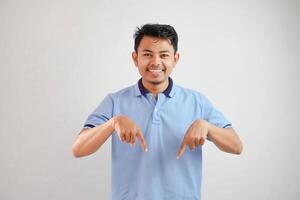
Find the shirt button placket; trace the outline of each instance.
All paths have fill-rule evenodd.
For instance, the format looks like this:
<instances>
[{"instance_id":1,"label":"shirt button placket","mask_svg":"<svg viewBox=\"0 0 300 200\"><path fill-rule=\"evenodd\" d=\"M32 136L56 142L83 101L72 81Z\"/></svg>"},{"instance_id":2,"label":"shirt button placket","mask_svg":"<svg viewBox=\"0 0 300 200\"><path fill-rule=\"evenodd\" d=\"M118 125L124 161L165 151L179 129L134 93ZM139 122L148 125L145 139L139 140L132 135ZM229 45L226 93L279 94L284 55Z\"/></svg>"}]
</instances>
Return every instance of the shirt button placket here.
<instances>
[{"instance_id":1,"label":"shirt button placket","mask_svg":"<svg viewBox=\"0 0 300 200\"><path fill-rule=\"evenodd\" d=\"M160 124L161 119L160 118L160 108L159 110L160 106L159 108L162 99L161 98L160 94L158 94L158 97L154 108L153 115L153 122L157 124Z\"/></svg>"}]
</instances>

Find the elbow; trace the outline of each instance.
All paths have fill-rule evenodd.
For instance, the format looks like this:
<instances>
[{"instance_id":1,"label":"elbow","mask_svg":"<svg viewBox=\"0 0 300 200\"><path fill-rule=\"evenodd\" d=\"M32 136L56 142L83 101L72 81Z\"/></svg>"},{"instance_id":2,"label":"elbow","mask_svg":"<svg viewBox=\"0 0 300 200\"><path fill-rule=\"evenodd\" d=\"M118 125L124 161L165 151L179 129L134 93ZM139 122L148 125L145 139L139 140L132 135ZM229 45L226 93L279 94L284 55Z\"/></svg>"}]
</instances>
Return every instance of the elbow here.
<instances>
[{"instance_id":1,"label":"elbow","mask_svg":"<svg viewBox=\"0 0 300 200\"><path fill-rule=\"evenodd\" d=\"M243 144L238 135L234 132L235 137L233 137L232 141L231 145L232 143L232 153L238 155L240 155L242 153L243 149Z\"/></svg>"},{"instance_id":2,"label":"elbow","mask_svg":"<svg viewBox=\"0 0 300 200\"><path fill-rule=\"evenodd\" d=\"M95 152L96 151L94 151L91 149L86 147L86 145L79 142L76 142L72 147L72 151L73 155L75 158L79 158L82 157L87 156Z\"/></svg>"},{"instance_id":3,"label":"elbow","mask_svg":"<svg viewBox=\"0 0 300 200\"><path fill-rule=\"evenodd\" d=\"M243 145L240 141L239 143L235 145L235 147L233 151L234 154L240 155L242 153L243 149Z\"/></svg>"},{"instance_id":4,"label":"elbow","mask_svg":"<svg viewBox=\"0 0 300 200\"><path fill-rule=\"evenodd\" d=\"M74 144L72 147L72 152L74 157L77 158L78 158L83 156L81 152L80 151L80 147L79 149L78 145Z\"/></svg>"}]
</instances>

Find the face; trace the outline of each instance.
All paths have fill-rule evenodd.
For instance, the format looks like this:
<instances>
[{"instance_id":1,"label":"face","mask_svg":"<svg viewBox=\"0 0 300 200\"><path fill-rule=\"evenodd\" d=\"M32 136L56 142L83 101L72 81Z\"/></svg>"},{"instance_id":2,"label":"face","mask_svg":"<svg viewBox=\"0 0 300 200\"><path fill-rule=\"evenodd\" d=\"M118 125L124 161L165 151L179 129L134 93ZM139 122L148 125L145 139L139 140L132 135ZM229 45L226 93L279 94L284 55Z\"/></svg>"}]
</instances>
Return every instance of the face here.
<instances>
[{"instance_id":1,"label":"face","mask_svg":"<svg viewBox=\"0 0 300 200\"><path fill-rule=\"evenodd\" d=\"M171 43L168 39L164 39L146 36L144 36L140 43L138 48L138 52L133 52L132 57L136 67L138 68L139 72L143 79L143 83L148 84L155 86L163 84L167 82L168 78L176 64L179 58L179 54L177 52L174 56L174 49Z\"/></svg>"}]
</instances>

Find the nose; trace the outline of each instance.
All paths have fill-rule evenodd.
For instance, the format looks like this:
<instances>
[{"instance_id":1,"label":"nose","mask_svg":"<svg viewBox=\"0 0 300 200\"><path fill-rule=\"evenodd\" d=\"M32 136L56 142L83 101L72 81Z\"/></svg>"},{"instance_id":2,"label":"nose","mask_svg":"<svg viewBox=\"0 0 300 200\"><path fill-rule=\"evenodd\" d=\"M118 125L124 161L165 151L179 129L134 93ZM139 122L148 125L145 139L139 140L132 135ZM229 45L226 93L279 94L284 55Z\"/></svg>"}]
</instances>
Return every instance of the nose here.
<instances>
[{"instance_id":1,"label":"nose","mask_svg":"<svg viewBox=\"0 0 300 200\"><path fill-rule=\"evenodd\" d=\"M160 66L161 64L161 60L159 56L157 55L155 56L153 56L151 60L151 65L154 66Z\"/></svg>"}]
</instances>

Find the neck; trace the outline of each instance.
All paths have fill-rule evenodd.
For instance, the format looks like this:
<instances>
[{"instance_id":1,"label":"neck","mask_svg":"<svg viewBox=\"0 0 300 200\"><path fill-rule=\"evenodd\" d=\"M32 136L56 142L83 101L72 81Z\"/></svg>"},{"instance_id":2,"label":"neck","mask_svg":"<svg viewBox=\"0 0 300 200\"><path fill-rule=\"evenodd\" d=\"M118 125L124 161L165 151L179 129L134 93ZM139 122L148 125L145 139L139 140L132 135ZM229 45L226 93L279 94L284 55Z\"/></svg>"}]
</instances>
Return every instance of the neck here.
<instances>
[{"instance_id":1,"label":"neck","mask_svg":"<svg viewBox=\"0 0 300 200\"><path fill-rule=\"evenodd\" d=\"M160 93L166 90L169 84L169 80L167 79L164 81L160 83L156 84L154 84L144 81L144 79L142 79L143 86L151 93L156 97L158 93Z\"/></svg>"}]
</instances>

